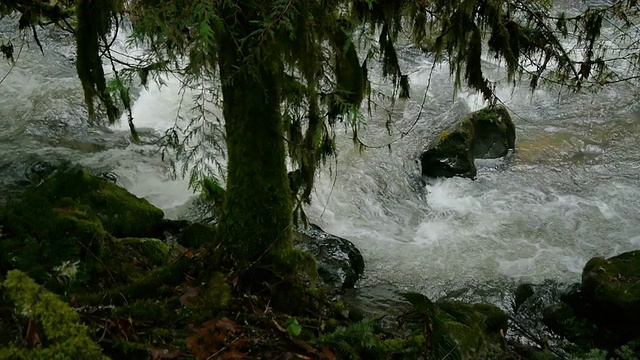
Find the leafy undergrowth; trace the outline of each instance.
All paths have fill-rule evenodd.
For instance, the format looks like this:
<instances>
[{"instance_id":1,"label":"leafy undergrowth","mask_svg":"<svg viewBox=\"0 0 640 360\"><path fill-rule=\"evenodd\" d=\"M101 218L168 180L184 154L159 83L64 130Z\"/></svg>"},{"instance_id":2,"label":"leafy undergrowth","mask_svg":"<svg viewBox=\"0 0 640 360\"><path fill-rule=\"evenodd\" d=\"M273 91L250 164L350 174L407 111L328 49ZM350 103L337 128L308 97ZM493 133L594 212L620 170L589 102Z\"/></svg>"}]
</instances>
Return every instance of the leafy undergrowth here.
<instances>
[{"instance_id":1,"label":"leafy undergrowth","mask_svg":"<svg viewBox=\"0 0 640 360\"><path fill-rule=\"evenodd\" d=\"M98 258L104 272L113 275L113 281L97 284L83 277L84 291L69 277L51 280L58 283L50 289L38 285L23 272L9 271L0 288L0 359L95 359L98 352L111 359L359 359L523 359L520 355L508 348L501 335L506 326L505 315L486 307L459 303L435 304L421 294L406 294L405 299L414 307L399 319L397 329L384 329L375 318L351 322L343 304L330 298L312 284L312 278L304 274L279 274L272 268L257 265L241 270L222 245L188 249L177 244L172 247L165 263L146 270ZM119 261L144 262L141 251L118 255ZM123 269L140 273L119 276ZM66 286L71 291L59 291Z\"/></svg>"},{"instance_id":2,"label":"leafy undergrowth","mask_svg":"<svg viewBox=\"0 0 640 360\"><path fill-rule=\"evenodd\" d=\"M415 307L400 320L405 325L392 333L381 328L375 318L353 322L348 319L342 303L330 301L322 292L302 281L303 277L280 276L265 268L241 271L217 266L212 270L210 260L217 257L210 252L224 251L219 247L213 250L196 251L182 248L167 265L158 267L136 281L96 293L78 293L56 296L33 282L27 295L16 283L14 272L10 272L0 291L3 310L13 307L13 312L2 314L3 333L12 335L3 340L2 346L8 346L8 352L0 352L0 359L88 358L69 351L74 345L61 346L59 333L71 333L67 342L89 344L87 350L96 351L96 346L106 356L113 359L309 359L441 359L443 354L449 359L472 359L460 345L460 335L469 334L475 347L472 351L479 351L488 346L475 336L480 317L465 325L437 314L439 309L425 297L415 294L406 297ZM482 353L493 359L519 359L516 355L498 350ZM57 314L58 329L51 326L51 315L47 311ZM44 306L41 302L46 300L56 306ZM63 327L70 327L74 332L66 331ZM64 352L51 355L60 348Z\"/></svg>"}]
</instances>

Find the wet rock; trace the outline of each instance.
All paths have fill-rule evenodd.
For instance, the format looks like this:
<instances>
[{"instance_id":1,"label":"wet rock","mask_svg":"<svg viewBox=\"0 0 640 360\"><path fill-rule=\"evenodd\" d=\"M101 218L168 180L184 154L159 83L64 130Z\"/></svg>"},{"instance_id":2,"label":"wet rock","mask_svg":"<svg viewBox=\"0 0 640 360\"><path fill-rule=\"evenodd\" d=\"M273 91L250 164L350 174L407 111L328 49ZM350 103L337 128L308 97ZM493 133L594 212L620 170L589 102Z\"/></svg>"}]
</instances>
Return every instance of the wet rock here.
<instances>
[{"instance_id":1,"label":"wet rock","mask_svg":"<svg viewBox=\"0 0 640 360\"><path fill-rule=\"evenodd\" d=\"M339 298L343 301L348 312L348 317L354 321L360 321L366 319L380 319L378 323L383 331L390 333L399 335L397 318L406 312L410 309L410 305L402 296L403 290L392 284L379 283L378 284L350 289L346 290Z\"/></svg>"},{"instance_id":2,"label":"wet rock","mask_svg":"<svg viewBox=\"0 0 640 360\"><path fill-rule=\"evenodd\" d=\"M49 162L43 161L37 161L26 168L24 174L26 179L30 182L36 184L43 181L54 173L56 169L56 165Z\"/></svg>"},{"instance_id":3,"label":"wet rock","mask_svg":"<svg viewBox=\"0 0 640 360\"><path fill-rule=\"evenodd\" d=\"M514 296L514 306L513 304L514 313L517 313L521 306L529 299L535 294L535 289L533 284L520 284L516 289Z\"/></svg>"},{"instance_id":4,"label":"wet rock","mask_svg":"<svg viewBox=\"0 0 640 360\"><path fill-rule=\"evenodd\" d=\"M364 260L360 251L356 248L354 244L347 240L324 232L319 226L310 224L308 228L297 233L297 241L296 248L310 253L315 256L318 267L318 272L322 280L332 289L337 290L352 288L364 272Z\"/></svg>"},{"instance_id":5,"label":"wet rock","mask_svg":"<svg viewBox=\"0 0 640 360\"><path fill-rule=\"evenodd\" d=\"M582 282L580 286L565 294L562 298L562 303L553 306L545 310L543 320L553 331L579 344L593 345L611 350L621 346L633 340L640 340L640 272L640 250L628 252L608 259L597 257L590 260L585 266L582 276Z\"/></svg>"},{"instance_id":6,"label":"wet rock","mask_svg":"<svg viewBox=\"0 0 640 360\"><path fill-rule=\"evenodd\" d=\"M115 173L110 171L106 171L98 174L99 177L106 180L111 182L115 184L119 184L119 176Z\"/></svg>"},{"instance_id":7,"label":"wet rock","mask_svg":"<svg viewBox=\"0 0 640 360\"><path fill-rule=\"evenodd\" d=\"M441 133L438 139L429 145L426 151L421 155L422 175L428 177L448 177L459 176L472 178L476 176L477 170L473 159L492 159L505 156L509 149L515 148L515 127L506 109L501 106L495 106L474 112Z\"/></svg>"},{"instance_id":8,"label":"wet rock","mask_svg":"<svg viewBox=\"0 0 640 360\"><path fill-rule=\"evenodd\" d=\"M483 353L489 353L494 352L502 347L502 334L506 333L509 319L509 315L499 308L493 305L485 304L472 304L456 301L436 302L439 309L443 311L457 322L467 327L466 331L454 331L461 342L471 344L478 344L474 347L470 346L471 351L478 349L480 353L475 354L474 358ZM458 329L458 326L454 326L448 325L453 329Z\"/></svg>"}]
</instances>

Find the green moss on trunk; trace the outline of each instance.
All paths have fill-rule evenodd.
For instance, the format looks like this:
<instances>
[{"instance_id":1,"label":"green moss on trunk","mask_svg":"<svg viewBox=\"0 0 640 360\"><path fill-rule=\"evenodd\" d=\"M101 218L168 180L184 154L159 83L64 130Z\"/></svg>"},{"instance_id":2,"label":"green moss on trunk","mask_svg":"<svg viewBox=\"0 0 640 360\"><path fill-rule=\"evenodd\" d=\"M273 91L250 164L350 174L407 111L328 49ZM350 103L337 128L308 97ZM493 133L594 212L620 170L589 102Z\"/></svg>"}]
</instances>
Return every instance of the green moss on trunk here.
<instances>
[{"instance_id":1,"label":"green moss on trunk","mask_svg":"<svg viewBox=\"0 0 640 360\"><path fill-rule=\"evenodd\" d=\"M293 249L292 205L285 161L284 129L280 108L281 101L278 83L278 75L273 72L273 64L267 65L264 60L257 65L255 60L247 67L242 53L229 38L223 45L227 50L220 54L220 73L222 81L223 100L228 156L228 171L226 195L220 227L223 237L239 261L250 263L260 258L274 260Z\"/></svg>"}]
</instances>

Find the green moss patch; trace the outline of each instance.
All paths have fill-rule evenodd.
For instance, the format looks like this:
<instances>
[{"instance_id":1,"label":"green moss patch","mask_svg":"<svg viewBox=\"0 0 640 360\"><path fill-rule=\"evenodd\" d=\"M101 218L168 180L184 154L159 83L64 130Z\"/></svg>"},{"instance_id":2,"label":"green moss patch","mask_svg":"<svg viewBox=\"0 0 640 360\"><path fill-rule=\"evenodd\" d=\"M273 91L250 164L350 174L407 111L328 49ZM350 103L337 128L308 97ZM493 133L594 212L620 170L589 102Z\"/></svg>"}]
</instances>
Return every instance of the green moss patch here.
<instances>
[{"instance_id":1,"label":"green moss patch","mask_svg":"<svg viewBox=\"0 0 640 360\"><path fill-rule=\"evenodd\" d=\"M37 187L31 190L32 196L39 197L54 205L64 202L67 206L81 207L97 218L108 232L117 237L144 237L152 235L163 219L164 213L144 199L137 198L126 190L104 179L92 175L79 168L74 168L60 171Z\"/></svg>"},{"instance_id":2,"label":"green moss patch","mask_svg":"<svg viewBox=\"0 0 640 360\"><path fill-rule=\"evenodd\" d=\"M56 296L38 285L24 273L17 271L10 271L2 285L2 289L15 305L15 314L19 317L32 322L32 326L41 327L41 334L37 334L42 344L38 347L33 349L17 346L12 346L0 349L0 359L108 359L102 353L100 348L92 341L88 334L88 328L80 322L78 314Z\"/></svg>"},{"instance_id":3,"label":"green moss patch","mask_svg":"<svg viewBox=\"0 0 640 360\"><path fill-rule=\"evenodd\" d=\"M118 239L117 241L131 248L139 253L145 259L154 265L161 265L165 264L169 256L170 247L159 239L151 238L125 238L123 239Z\"/></svg>"}]
</instances>

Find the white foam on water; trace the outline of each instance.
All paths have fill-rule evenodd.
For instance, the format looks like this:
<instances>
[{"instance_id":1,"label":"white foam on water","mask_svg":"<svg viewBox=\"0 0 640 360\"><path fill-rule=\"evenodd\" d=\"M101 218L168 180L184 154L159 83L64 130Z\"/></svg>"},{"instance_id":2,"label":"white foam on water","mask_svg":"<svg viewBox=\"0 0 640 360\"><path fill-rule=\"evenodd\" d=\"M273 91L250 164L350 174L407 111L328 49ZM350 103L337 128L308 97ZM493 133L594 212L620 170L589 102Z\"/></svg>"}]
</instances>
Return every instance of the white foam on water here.
<instances>
[{"instance_id":1,"label":"white foam on water","mask_svg":"<svg viewBox=\"0 0 640 360\"><path fill-rule=\"evenodd\" d=\"M430 80L431 65L430 59L416 58L410 70L413 93L410 100L397 102L394 110L394 133L388 136L385 126L386 112L376 110L359 133L368 144L383 145L416 124L412 132L393 144L391 154L385 149L367 149L363 155L354 149L350 132L338 131L338 168L323 168L318 176L312 202L307 209L310 220L332 233L352 240L363 252L367 266L365 283L392 282L401 287L431 293L481 282L540 281L550 278L562 281L576 281L585 262L592 256L607 256L640 247L639 223L640 191L637 185L640 178L640 124L637 89L623 85L609 88L598 94L558 94L555 90L542 88L531 93L526 86L501 86L496 91L514 116L519 142L526 143L526 151L517 151L506 160L479 160L478 178L474 181L460 178L436 180L426 185L420 184L420 169L416 161L424 148L443 128L486 104L478 94L462 91L455 96L446 66L436 66ZM12 95L0 98L0 138L13 139L0 145L0 151L28 150L41 155L60 153L90 167L102 167L118 173L122 185L167 211L178 208L193 196L186 179L171 178L168 167L149 145L121 145L121 141L107 142L107 149L91 153L52 146L32 134L52 131L54 120L68 127L83 116L81 91L71 64L61 52L52 68L43 68L48 62L25 62L0 87L0 92ZM179 81L167 77L167 85L159 89L154 86L140 90L133 107L136 127L160 134L175 124L180 109L187 120L193 92L185 93L183 108ZM122 121L112 129L127 137L128 122ZM417 115L428 84L426 107ZM380 85L382 90L390 92L388 85ZM7 68L0 63L0 74Z\"/></svg>"}]
</instances>

